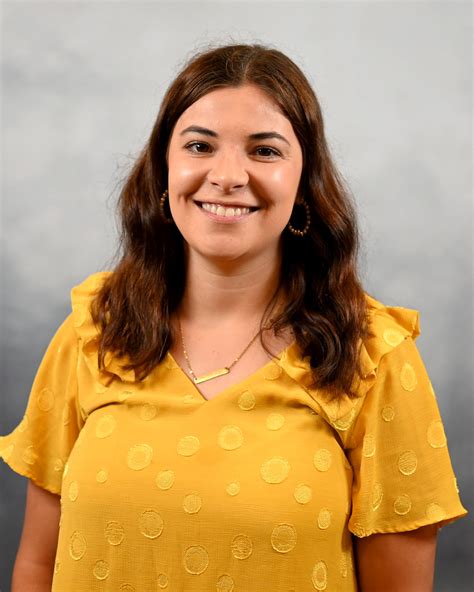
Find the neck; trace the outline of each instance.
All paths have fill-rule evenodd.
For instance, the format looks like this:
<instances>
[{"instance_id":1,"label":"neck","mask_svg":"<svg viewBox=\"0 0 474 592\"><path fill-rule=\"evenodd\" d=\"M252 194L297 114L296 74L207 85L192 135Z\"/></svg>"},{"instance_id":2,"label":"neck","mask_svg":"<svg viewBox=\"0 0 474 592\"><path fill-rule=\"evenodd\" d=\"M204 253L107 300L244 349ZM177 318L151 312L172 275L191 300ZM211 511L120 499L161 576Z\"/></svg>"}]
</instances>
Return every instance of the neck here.
<instances>
[{"instance_id":1,"label":"neck","mask_svg":"<svg viewBox=\"0 0 474 592\"><path fill-rule=\"evenodd\" d=\"M195 253L190 253L187 261L186 286L179 312L180 318L186 321L198 324L216 323L217 318L222 325L243 319L247 321L261 319L278 286L280 275L281 257L264 257L257 261L247 262L243 264L227 263L223 264L210 261L201 257Z\"/></svg>"}]
</instances>

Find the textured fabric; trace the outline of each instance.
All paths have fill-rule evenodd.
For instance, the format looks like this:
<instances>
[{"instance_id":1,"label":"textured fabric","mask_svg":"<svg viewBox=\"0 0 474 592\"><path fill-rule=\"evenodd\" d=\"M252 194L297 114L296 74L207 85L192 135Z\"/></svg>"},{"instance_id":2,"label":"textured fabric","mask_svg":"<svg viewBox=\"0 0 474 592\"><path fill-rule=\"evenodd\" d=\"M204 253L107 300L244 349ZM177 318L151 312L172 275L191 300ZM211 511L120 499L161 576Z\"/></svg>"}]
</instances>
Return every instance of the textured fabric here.
<instances>
[{"instance_id":1,"label":"textured fabric","mask_svg":"<svg viewBox=\"0 0 474 592\"><path fill-rule=\"evenodd\" d=\"M0 455L14 470L61 497L62 513L52 592L108 591L139 592L163 589L174 591L279 592L320 590L339 591L358 590L353 565L352 536L407 531L432 523L444 524L466 513L460 502L433 389L414 341L419 334L418 312L400 307L387 307L367 295L370 311L370 333L361 350L364 377L357 383L358 398L330 401L322 390L311 389L311 369L294 344L251 376L207 401L169 354L145 381L136 383L134 371L124 372L118 360L108 357L105 371L99 373L97 365L97 333L88 311L91 298L105 276L97 273L72 290L73 311L52 339L38 372L23 420L12 433L0 439Z\"/></svg>"}]
</instances>

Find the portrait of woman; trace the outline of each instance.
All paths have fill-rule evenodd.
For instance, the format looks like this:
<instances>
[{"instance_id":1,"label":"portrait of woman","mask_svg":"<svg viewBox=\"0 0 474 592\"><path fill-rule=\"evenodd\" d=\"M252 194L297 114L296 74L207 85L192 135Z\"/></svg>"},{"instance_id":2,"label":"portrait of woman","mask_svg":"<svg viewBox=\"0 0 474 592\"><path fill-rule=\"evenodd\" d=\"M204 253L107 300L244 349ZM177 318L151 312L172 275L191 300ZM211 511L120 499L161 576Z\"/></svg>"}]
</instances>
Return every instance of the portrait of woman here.
<instances>
[{"instance_id":1,"label":"portrait of woman","mask_svg":"<svg viewBox=\"0 0 474 592\"><path fill-rule=\"evenodd\" d=\"M465 515L434 390L415 341L420 334L419 311L386 304L367 292L360 277L357 260L360 241L356 207L335 164L325 134L323 114L317 94L300 67L281 50L258 43L226 43L199 51L184 64L166 91L147 140L121 187L118 204L121 227L120 255L113 269L93 273L71 289L71 311L51 340L36 375L23 418L14 430L0 438L0 456L14 471L29 479L24 525L12 578L12 591L169 591L274 592L306 591L383 592L432 590L438 529Z\"/></svg>"},{"instance_id":2,"label":"portrait of woman","mask_svg":"<svg viewBox=\"0 0 474 592\"><path fill-rule=\"evenodd\" d=\"M417 311L385 306L362 291L356 268L357 229L353 209L335 169L325 141L321 111L315 95L300 69L281 52L256 45L229 45L207 51L192 59L169 87L149 139L120 194L124 254L114 271L94 274L72 290L72 312L54 336L37 375L25 416L14 432L1 440L1 456L12 468L30 479L25 525L12 585L18 592L40 577L53 590L286 590L299 589L332 590L431 589L437 528L463 515L434 393L414 342L419 332Z\"/></svg>"}]
</instances>

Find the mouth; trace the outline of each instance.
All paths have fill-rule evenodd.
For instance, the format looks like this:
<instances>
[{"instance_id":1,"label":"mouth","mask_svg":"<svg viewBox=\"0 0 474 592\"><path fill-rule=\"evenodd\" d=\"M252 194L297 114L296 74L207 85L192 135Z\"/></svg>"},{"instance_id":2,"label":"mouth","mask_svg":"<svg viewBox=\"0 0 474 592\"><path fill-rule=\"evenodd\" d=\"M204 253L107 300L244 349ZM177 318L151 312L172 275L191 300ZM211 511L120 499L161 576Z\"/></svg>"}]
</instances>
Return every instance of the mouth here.
<instances>
[{"instance_id":1,"label":"mouth","mask_svg":"<svg viewBox=\"0 0 474 592\"><path fill-rule=\"evenodd\" d=\"M223 204L208 202L203 202L195 201L196 205L206 212L211 214L220 218L226 218L235 219L244 217L260 209L255 206L245 206L241 204Z\"/></svg>"}]
</instances>

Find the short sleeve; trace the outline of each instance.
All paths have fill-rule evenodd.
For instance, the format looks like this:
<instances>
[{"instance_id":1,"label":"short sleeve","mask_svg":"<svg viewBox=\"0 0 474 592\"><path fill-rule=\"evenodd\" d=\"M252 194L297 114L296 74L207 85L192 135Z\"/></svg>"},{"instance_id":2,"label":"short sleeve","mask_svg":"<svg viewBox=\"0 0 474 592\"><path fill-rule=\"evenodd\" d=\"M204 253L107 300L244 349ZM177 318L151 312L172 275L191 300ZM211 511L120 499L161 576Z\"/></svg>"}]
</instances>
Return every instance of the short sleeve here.
<instances>
[{"instance_id":1,"label":"short sleeve","mask_svg":"<svg viewBox=\"0 0 474 592\"><path fill-rule=\"evenodd\" d=\"M82 421L77 402L77 376L78 342L71 315L59 328L48 346L33 383L25 413L19 425L9 434L0 438L0 457L16 472L29 478L39 486L55 494L60 494L63 469L82 426Z\"/></svg>"},{"instance_id":2,"label":"short sleeve","mask_svg":"<svg viewBox=\"0 0 474 592\"><path fill-rule=\"evenodd\" d=\"M373 534L408 531L436 523L441 526L467 513L460 501L456 482L447 447L447 442L433 388L418 350L412 337L408 336L381 357L378 366L375 381L366 394L347 441L347 454L354 471L352 506L349 528L358 538Z\"/></svg>"}]
</instances>

